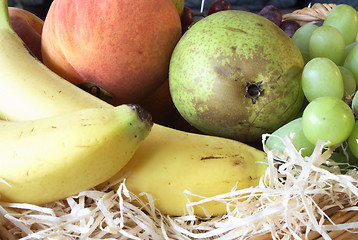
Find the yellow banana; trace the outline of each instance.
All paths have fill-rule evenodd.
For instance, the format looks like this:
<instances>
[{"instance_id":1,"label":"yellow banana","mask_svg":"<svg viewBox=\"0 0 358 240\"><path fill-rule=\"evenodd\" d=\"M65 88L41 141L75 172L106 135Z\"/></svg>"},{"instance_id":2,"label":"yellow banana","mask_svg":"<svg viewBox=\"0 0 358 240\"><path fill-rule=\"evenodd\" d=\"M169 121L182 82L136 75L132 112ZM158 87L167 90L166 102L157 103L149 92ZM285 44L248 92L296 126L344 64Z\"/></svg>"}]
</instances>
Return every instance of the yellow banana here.
<instances>
[{"instance_id":1,"label":"yellow banana","mask_svg":"<svg viewBox=\"0 0 358 240\"><path fill-rule=\"evenodd\" d=\"M61 113L65 113L72 110L90 107L105 107L109 105L103 101L101 101L97 98L89 97L90 94L84 91L80 91L71 84L51 71L43 64L31 55L22 41L11 28L8 15L7 0L0 0L0 64L1 68L0 75L0 84L4 84L0 89L0 118L12 120L31 120L37 118L47 117ZM67 107L72 105L77 107L70 109Z\"/></svg>"},{"instance_id":2,"label":"yellow banana","mask_svg":"<svg viewBox=\"0 0 358 240\"><path fill-rule=\"evenodd\" d=\"M169 130L163 127L155 130L155 134L161 135L163 138L151 138L143 144L126 166L107 182L112 183L124 177L126 186L131 192L138 194L143 192L150 193L155 201L155 206L164 214L180 216L188 213L186 205L189 201L197 201L202 199L191 195L184 195L185 189L200 196L209 197L228 192L235 187L241 189L257 185L261 177L267 169L266 156L264 152L239 142L227 139L182 132L183 131ZM212 201L207 203L194 206L192 210L196 215L205 216L203 208L211 215L218 215L226 213L226 205L217 201ZM147 201L146 196L142 200Z\"/></svg>"},{"instance_id":3,"label":"yellow banana","mask_svg":"<svg viewBox=\"0 0 358 240\"><path fill-rule=\"evenodd\" d=\"M45 203L61 199L88 189L108 179L121 169L131 158L140 144L150 131L152 125L150 115L138 113L138 106L122 105L117 107L103 108L88 108L69 113L31 121L12 122L0 120L0 178L8 184L0 182L0 201L22 202L38 204Z\"/></svg>"},{"instance_id":4,"label":"yellow banana","mask_svg":"<svg viewBox=\"0 0 358 240\"><path fill-rule=\"evenodd\" d=\"M246 187L257 184L257 179L263 172L265 164L257 163L265 161L265 154L239 142L222 138L187 133L159 125L154 124L150 133L137 150L126 169L132 172L128 177L129 190L134 192L147 191L158 199L158 209L168 214L179 215L183 214L184 203L182 190L187 189L196 194L200 194L207 197L222 193L234 187L238 182L238 187ZM0 67L0 114L10 120L31 120L74 111L84 108L99 107L106 107L110 105L78 88L52 72L28 53L22 42L12 30L6 19L7 15L6 1L0 0ZM222 214L227 211L221 206L208 204L205 209L216 214ZM155 170L156 176L149 173ZM134 168L135 163L142 165ZM121 177L122 172L115 177ZM172 169L167 173L165 169ZM198 188L194 184L200 184ZM172 203L179 204L169 206Z\"/></svg>"}]
</instances>

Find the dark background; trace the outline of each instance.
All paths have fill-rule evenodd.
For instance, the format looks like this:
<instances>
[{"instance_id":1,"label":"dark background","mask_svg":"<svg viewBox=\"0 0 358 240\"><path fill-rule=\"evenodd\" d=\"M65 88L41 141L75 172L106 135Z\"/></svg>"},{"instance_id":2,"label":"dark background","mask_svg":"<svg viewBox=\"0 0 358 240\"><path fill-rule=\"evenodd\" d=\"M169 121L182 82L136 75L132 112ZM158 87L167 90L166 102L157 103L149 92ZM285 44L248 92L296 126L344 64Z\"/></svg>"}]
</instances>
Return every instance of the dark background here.
<instances>
[{"instance_id":1,"label":"dark background","mask_svg":"<svg viewBox=\"0 0 358 240\"><path fill-rule=\"evenodd\" d=\"M246 9L255 12L261 10L264 6L269 5L274 5L279 8L283 10L290 11L301 8L306 7L310 4L319 3L331 3L340 4L344 3L349 5L358 10L358 0L342 0L328 1L330 0L323 1L311 0L313 1L305 0L229 0L233 7L233 9ZM195 9L195 11L200 11L201 0L185 0L185 5L191 8ZM209 5L215 0L205 0L204 9L208 9Z\"/></svg>"},{"instance_id":2,"label":"dark background","mask_svg":"<svg viewBox=\"0 0 358 240\"><path fill-rule=\"evenodd\" d=\"M15 7L17 7L25 9L33 13L39 17L44 20L47 12L52 2L52 0L8 0L8 6Z\"/></svg>"},{"instance_id":3,"label":"dark background","mask_svg":"<svg viewBox=\"0 0 358 240\"><path fill-rule=\"evenodd\" d=\"M258 11L267 5L271 4L285 11L291 11L295 9L299 9L308 6L311 2L311 4L318 3L331 3L340 4L344 3L350 5L358 10L358 0L338 0L332 1L328 0L324 1L311 0L313 1L303 0L229 0L233 7L233 9L246 9L254 12ZM8 0L8 5L23 8L35 14L41 18L45 19L46 14L52 0ZM201 4L202 0L185 0L185 5L193 9L193 11L198 12L200 11ZM208 8L210 4L213 0L205 0L204 13Z\"/></svg>"}]
</instances>

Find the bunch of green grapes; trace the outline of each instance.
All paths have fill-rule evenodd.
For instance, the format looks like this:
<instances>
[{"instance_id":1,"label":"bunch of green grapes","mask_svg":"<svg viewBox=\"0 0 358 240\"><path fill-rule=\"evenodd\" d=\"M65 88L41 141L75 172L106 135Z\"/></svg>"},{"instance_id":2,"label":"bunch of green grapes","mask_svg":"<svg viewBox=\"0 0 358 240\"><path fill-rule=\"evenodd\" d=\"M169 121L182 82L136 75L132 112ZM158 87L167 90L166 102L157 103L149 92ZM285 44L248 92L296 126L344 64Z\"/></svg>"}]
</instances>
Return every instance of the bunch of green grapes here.
<instances>
[{"instance_id":1,"label":"bunch of green grapes","mask_svg":"<svg viewBox=\"0 0 358 240\"><path fill-rule=\"evenodd\" d=\"M266 144L269 149L275 149L283 151L284 147L282 141L275 136L283 137L291 133L295 133L293 141L297 149L302 149L302 155L306 156L311 154L318 140L322 140L326 142L327 147L333 146L339 149L343 143L348 144L349 152L356 158L358 158L358 122L356 119L358 115L358 96L357 92L358 78L358 43L356 39L358 32L358 12L352 7L346 4L340 4L331 10L324 21L322 25L307 24L300 27L295 33L292 38L300 50L305 61L305 65L302 74L302 88L307 101L300 116L278 129L267 139Z\"/></svg>"}]
</instances>

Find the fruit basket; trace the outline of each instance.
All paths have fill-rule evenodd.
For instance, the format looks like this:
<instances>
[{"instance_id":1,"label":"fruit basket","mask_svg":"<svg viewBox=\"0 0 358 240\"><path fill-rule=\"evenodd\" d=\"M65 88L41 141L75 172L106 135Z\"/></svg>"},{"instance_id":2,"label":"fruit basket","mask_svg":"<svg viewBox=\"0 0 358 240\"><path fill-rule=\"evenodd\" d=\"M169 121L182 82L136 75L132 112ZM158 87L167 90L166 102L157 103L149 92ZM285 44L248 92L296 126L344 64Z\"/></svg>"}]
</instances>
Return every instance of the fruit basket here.
<instances>
[{"instance_id":1,"label":"fruit basket","mask_svg":"<svg viewBox=\"0 0 358 240\"><path fill-rule=\"evenodd\" d=\"M293 20L297 22L301 25L305 25L304 24L316 22L324 20L332 8L336 6L336 4L329 4L325 3L321 4L317 3L313 5L305 8L296 10L290 13L284 14L283 17L284 20Z\"/></svg>"},{"instance_id":2,"label":"fruit basket","mask_svg":"<svg viewBox=\"0 0 358 240\"><path fill-rule=\"evenodd\" d=\"M109 191L110 186L102 185L66 199L39 206L28 204L0 203L0 239L4 240L25 239L248 239L253 240L276 239L353 239L358 232L358 182L356 170L349 171L343 175L328 170L320 165L329 162L333 149L323 150L323 143L319 142L311 156L303 158L293 145L290 138L283 138L287 150L282 154L264 149L267 153L269 166L258 187L240 190L233 189L231 192L210 198L202 197L201 202L210 201L219 201L228 205L228 214L223 216L198 217L190 214L190 209L199 202L191 202L188 206L189 215L177 217L164 215L155 208L154 200L148 195L149 203L145 203L127 189L125 179L120 179L118 189L114 191ZM283 19L297 20L301 25L317 21L324 20L328 13L335 5L331 4L315 4L315 5L283 15ZM187 196L193 194L186 191ZM263 136L263 142L267 136Z\"/></svg>"}]
</instances>

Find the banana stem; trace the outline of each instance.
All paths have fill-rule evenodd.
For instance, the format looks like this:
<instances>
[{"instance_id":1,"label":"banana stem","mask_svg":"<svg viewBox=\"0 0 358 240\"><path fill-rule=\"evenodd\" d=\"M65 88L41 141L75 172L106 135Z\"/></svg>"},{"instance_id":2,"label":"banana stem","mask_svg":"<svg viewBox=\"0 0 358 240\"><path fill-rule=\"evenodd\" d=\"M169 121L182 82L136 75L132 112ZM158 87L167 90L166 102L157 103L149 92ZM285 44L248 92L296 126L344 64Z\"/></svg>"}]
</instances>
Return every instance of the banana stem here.
<instances>
[{"instance_id":1,"label":"banana stem","mask_svg":"<svg viewBox=\"0 0 358 240\"><path fill-rule=\"evenodd\" d=\"M8 1L6 0L0 0L0 28L11 28L11 24L10 24L8 8Z\"/></svg>"}]
</instances>

